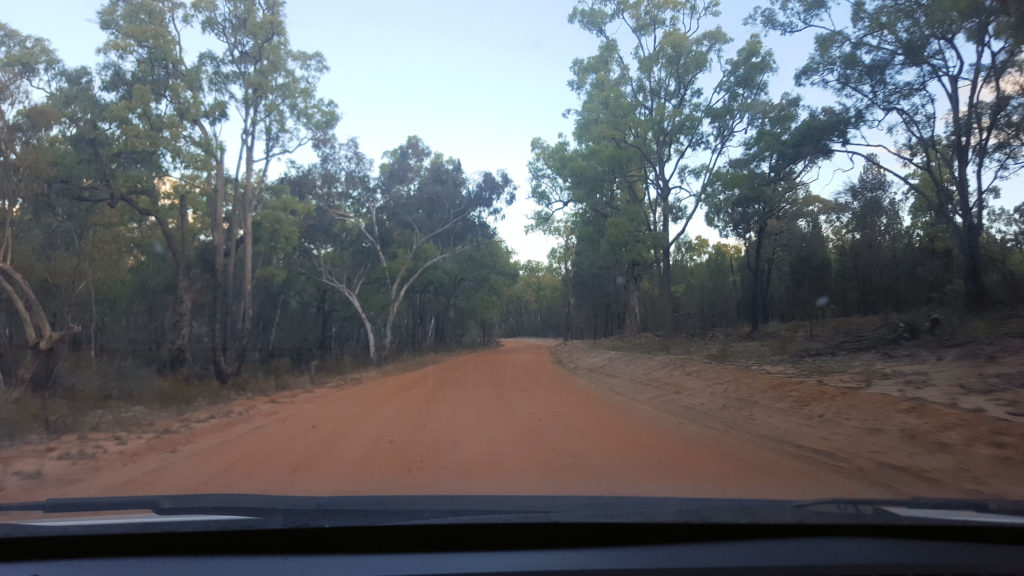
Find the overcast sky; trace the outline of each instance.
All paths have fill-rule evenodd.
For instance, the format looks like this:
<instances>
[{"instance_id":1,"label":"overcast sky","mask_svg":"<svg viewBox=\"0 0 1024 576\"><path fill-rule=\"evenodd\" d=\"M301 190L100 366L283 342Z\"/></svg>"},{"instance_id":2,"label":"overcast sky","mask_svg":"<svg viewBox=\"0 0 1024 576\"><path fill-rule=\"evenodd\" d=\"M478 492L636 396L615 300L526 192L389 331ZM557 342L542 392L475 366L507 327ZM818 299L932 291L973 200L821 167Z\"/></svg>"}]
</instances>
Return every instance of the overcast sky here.
<instances>
[{"instance_id":1,"label":"overcast sky","mask_svg":"<svg viewBox=\"0 0 1024 576\"><path fill-rule=\"evenodd\" d=\"M526 235L523 230L534 207L528 199L529 187L527 168L530 140L538 136L553 141L560 132L571 133L571 124L561 113L578 102L566 84L572 59L594 53L597 40L566 23L574 0L493 1L489 0L390 0L329 2L292 0L287 7L289 31L294 48L322 51L332 69L321 83L321 94L336 101L343 116L337 132L341 138L356 137L367 156L378 161L382 153L399 145L410 135L419 135L433 150L461 159L468 172L505 169L519 186L517 202L497 229L520 259L544 260L553 242L538 234ZM100 0L37 0L33 2L8 2L0 18L20 31L48 38L65 62L72 65L93 65L103 36L95 22ZM804 60L810 39L780 41L774 37L771 41L781 70L772 87L775 94L790 88L793 70ZM751 31L739 23L756 2L727 0L722 24L734 38L745 38ZM701 222L694 221L690 235L717 236ZM856 175L825 175L837 184Z\"/></svg>"}]
</instances>

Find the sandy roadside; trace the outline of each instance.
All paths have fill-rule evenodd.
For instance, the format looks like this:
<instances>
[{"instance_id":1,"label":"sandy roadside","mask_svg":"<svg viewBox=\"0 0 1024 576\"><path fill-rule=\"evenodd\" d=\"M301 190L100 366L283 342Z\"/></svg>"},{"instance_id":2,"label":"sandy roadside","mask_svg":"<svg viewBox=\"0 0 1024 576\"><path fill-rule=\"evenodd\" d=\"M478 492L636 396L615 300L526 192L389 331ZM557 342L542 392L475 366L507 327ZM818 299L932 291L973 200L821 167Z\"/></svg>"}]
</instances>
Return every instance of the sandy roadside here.
<instances>
[{"instance_id":1,"label":"sandy roadside","mask_svg":"<svg viewBox=\"0 0 1024 576\"><path fill-rule=\"evenodd\" d=\"M866 482L887 496L976 497L1024 498L1024 424L965 409L932 403L919 398L899 398L890 394L832 386L766 374L743 368L668 356L608 351L583 342L556 345L551 352L558 363L585 382L659 412L716 431L722 436L826 470Z\"/></svg>"}]
</instances>

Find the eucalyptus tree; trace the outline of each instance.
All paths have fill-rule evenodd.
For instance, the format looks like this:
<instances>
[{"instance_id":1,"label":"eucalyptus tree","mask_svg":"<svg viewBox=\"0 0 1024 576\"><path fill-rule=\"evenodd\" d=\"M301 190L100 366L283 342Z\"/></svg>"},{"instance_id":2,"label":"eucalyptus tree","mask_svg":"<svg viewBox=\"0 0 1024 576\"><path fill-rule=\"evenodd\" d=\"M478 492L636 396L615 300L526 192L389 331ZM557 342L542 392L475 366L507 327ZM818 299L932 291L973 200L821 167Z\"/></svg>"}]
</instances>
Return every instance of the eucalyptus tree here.
<instances>
[{"instance_id":1,"label":"eucalyptus tree","mask_svg":"<svg viewBox=\"0 0 1024 576\"><path fill-rule=\"evenodd\" d=\"M504 171L471 177L465 173L459 161L433 152L418 137L410 137L405 144L387 153L376 178L369 180L364 173L344 179L355 184L348 205L333 212L346 226L350 244L362 245L366 250L353 252L346 246L339 246L333 255L335 261L325 258L320 266L322 281L340 291L357 311L365 327L371 361L376 362L390 353L393 343L393 330L395 319L409 289L427 270L493 233L486 219L497 216L514 200L515 186ZM368 279L381 284L379 292L384 294L383 335L381 351L377 347L378 337L375 322L365 304L367 295L359 293Z\"/></svg>"},{"instance_id":2,"label":"eucalyptus tree","mask_svg":"<svg viewBox=\"0 0 1024 576\"><path fill-rule=\"evenodd\" d=\"M320 79L328 70L323 54L292 49L287 31L283 0L199 0L194 3L195 18L200 22L202 31L216 41L218 49L205 52L198 58L207 68L209 88L237 125L236 141L217 140L213 149L213 185L209 200L210 231L213 245L215 284L213 341L215 374L224 383L242 370L252 326L254 265L253 217L267 184L272 163L312 143L329 139L338 119L335 102L321 98L316 91ZM230 146L236 153L233 172L227 173L224 158Z\"/></svg>"},{"instance_id":3,"label":"eucalyptus tree","mask_svg":"<svg viewBox=\"0 0 1024 576\"><path fill-rule=\"evenodd\" d=\"M580 0L569 16L570 21L599 39L597 54L573 61L571 87L583 100L575 115L574 138L579 146L610 145L638 158L640 170L619 176L635 178L644 204L648 228L655 237L663 331L667 334L674 332L671 263L672 249L706 200L714 171L726 158L745 126L749 104L762 98L768 89L768 76L775 70L774 60L757 35L753 35L729 58L726 53L732 39L718 26L709 26L709 22L721 14L717 0Z\"/></svg>"},{"instance_id":4,"label":"eucalyptus tree","mask_svg":"<svg viewBox=\"0 0 1024 576\"><path fill-rule=\"evenodd\" d=\"M176 289L172 308L166 359L168 371L188 373L192 367L193 302L195 298L194 255L200 231L200 213L207 186L209 162L203 162L210 145L203 133L220 122L224 116L203 85L204 64L189 58L183 34L194 21L190 8L180 0L113 0L98 10L98 23L107 36L99 51L103 58L97 70L99 85L94 90L90 75L69 78L63 99L67 120L73 130L70 139L77 153L77 169L64 178L79 201L128 206L143 221L156 226L173 264Z\"/></svg>"},{"instance_id":5,"label":"eucalyptus tree","mask_svg":"<svg viewBox=\"0 0 1024 576\"><path fill-rule=\"evenodd\" d=\"M59 112L46 99L46 93L52 93L62 69L61 63L46 40L22 33L0 22L0 219L0 288L9 299L20 319L28 350L10 395L17 396L27 392L44 357L52 355L62 340L79 329L75 324L64 330L56 330L30 283L18 269L14 260L17 226L34 226L28 206L33 198L43 193L53 175L52 165L55 130L59 123Z\"/></svg>"},{"instance_id":6,"label":"eucalyptus tree","mask_svg":"<svg viewBox=\"0 0 1024 576\"><path fill-rule=\"evenodd\" d=\"M550 265L535 261L517 263L518 275L514 283L510 288L503 302L502 330L505 336L525 336L556 337L563 334L562 317L562 289L561 280L556 270Z\"/></svg>"},{"instance_id":7,"label":"eucalyptus tree","mask_svg":"<svg viewBox=\"0 0 1024 576\"><path fill-rule=\"evenodd\" d=\"M831 91L865 130L837 149L886 170L916 195L956 239L963 262L962 273L967 307L976 309L986 305L982 271L981 245L987 208L999 192L998 185L1024 169L1024 53L1019 26L1021 12L998 0L829 0L770 0L769 6L756 10L752 15L766 27L790 35L813 30L816 47L796 76L798 84L810 84Z\"/></svg>"},{"instance_id":8,"label":"eucalyptus tree","mask_svg":"<svg viewBox=\"0 0 1024 576\"><path fill-rule=\"evenodd\" d=\"M518 270L510 251L498 237L487 234L467 248L432 269L430 284L421 281L421 290L430 290L440 298L422 307L427 317L418 327L427 348L435 342L450 345L468 344L493 345L501 333L503 307L518 276Z\"/></svg>"},{"instance_id":9,"label":"eucalyptus tree","mask_svg":"<svg viewBox=\"0 0 1024 576\"><path fill-rule=\"evenodd\" d=\"M643 199L642 186L638 177L640 164L636 156L606 142L574 147L564 137L554 144L536 138L532 143L533 158L528 166L531 178L531 198L542 208L533 215L533 228L555 236L572 235L573 248L561 254L574 260L573 266L565 268L568 291L575 288L573 270L593 263L595 268L614 268L611 275L612 290L625 289L622 332L627 335L637 335L641 329L640 291L642 277L650 268L655 243L647 225L648 207ZM597 271L580 270L579 280Z\"/></svg>"},{"instance_id":10,"label":"eucalyptus tree","mask_svg":"<svg viewBox=\"0 0 1024 576\"><path fill-rule=\"evenodd\" d=\"M837 196L838 204L846 216L836 248L836 264L843 277L841 300L847 310L863 314L874 314L901 308L901 285L910 284L907 273L913 267L899 260L899 255L908 242L903 221L903 207L894 184L884 170L871 163L865 163L855 183L848 184Z\"/></svg>"},{"instance_id":11,"label":"eucalyptus tree","mask_svg":"<svg viewBox=\"0 0 1024 576\"><path fill-rule=\"evenodd\" d=\"M204 224L212 247L214 277L212 343L215 375L223 384L239 373L246 357L253 318L254 249L252 224L274 162L327 135L338 121L334 103L317 96L317 84L327 68L323 55L291 49L285 23L284 2L277 0L199 0L190 4L177 0L111 0L100 12L100 23L107 35L100 72L103 95L90 137L79 137L95 158L91 166L112 168L87 179L85 199L126 204L159 227L176 264L178 292L170 357L171 369L190 364L189 329L191 323L192 275L190 258ZM202 52L188 41L201 36L214 46ZM225 165L228 152L236 156L231 170Z\"/></svg>"},{"instance_id":12,"label":"eucalyptus tree","mask_svg":"<svg viewBox=\"0 0 1024 576\"><path fill-rule=\"evenodd\" d=\"M800 97L784 93L778 102L762 102L753 114L751 135L744 139L744 153L730 161L714 180L718 192L710 203L707 218L708 222L724 233L743 239L750 254L749 266L752 276L750 308L751 332L757 332L764 307L764 297L768 290L768 278L763 272L764 250L768 234L782 232L784 219L802 207L808 194L808 177L820 162L832 155L832 143L845 140L849 121L843 114L831 109L813 110L803 113Z\"/></svg>"}]
</instances>

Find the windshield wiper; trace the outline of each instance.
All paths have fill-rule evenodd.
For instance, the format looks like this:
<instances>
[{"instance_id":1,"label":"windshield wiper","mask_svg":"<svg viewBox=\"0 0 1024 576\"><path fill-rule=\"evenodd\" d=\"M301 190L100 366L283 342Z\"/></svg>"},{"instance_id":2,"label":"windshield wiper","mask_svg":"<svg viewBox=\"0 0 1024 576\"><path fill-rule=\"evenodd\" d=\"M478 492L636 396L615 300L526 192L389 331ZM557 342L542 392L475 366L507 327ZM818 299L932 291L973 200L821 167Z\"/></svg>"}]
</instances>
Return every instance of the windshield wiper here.
<instances>
[{"instance_id":1,"label":"windshield wiper","mask_svg":"<svg viewBox=\"0 0 1024 576\"><path fill-rule=\"evenodd\" d=\"M914 519L949 522L988 523L1024 525L1024 502L1014 500L918 498L903 499L824 499L795 503L794 506L810 510L860 516L888 515L904 519Z\"/></svg>"},{"instance_id":2,"label":"windshield wiper","mask_svg":"<svg viewBox=\"0 0 1024 576\"><path fill-rule=\"evenodd\" d=\"M1024 524L1024 502L1012 501L931 499L902 499L880 500L836 499L806 501L682 498L556 496L291 496L244 494L197 494L84 498L64 498L12 504L0 504L0 527L4 512L40 512L46 514L95 513L106 522L117 522L110 512L149 511L154 521L174 519L222 520L220 527L240 525L245 528L374 526L412 524L589 523L712 524L786 524L843 523L860 524L981 523ZM147 517L131 516L131 522L145 522Z\"/></svg>"},{"instance_id":3,"label":"windshield wiper","mask_svg":"<svg viewBox=\"0 0 1024 576\"><path fill-rule=\"evenodd\" d=\"M0 511L34 511L48 513L112 512L145 510L157 515L226 515L286 522L328 522L334 525L378 525L400 523L504 522L576 522L685 523L795 521L794 515L813 517L819 512L795 509L791 501L777 500L647 497L575 496L462 496L440 495L405 496L296 496L237 494L184 494L146 496L67 498L12 504L0 504Z\"/></svg>"},{"instance_id":4,"label":"windshield wiper","mask_svg":"<svg viewBox=\"0 0 1024 576\"><path fill-rule=\"evenodd\" d=\"M0 504L0 512L33 511L48 514L64 514L90 512L103 513L123 511L148 511L157 516L218 516L257 521L261 527L338 526L359 526L425 522L509 514L514 511L519 514L544 513L542 509L524 509L505 502L497 507L478 501L478 497L416 496L294 496L247 494L215 494L198 494L110 497L59 498L42 501L7 504Z\"/></svg>"}]
</instances>

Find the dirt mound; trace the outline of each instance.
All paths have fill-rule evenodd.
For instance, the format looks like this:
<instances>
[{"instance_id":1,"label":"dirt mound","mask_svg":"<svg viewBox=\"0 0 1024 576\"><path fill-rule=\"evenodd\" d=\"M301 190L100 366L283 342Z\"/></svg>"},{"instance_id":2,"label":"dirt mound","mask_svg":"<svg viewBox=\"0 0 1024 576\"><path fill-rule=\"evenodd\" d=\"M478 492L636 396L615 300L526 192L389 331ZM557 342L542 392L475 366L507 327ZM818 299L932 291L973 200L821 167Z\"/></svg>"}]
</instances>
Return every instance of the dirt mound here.
<instances>
[{"instance_id":1,"label":"dirt mound","mask_svg":"<svg viewBox=\"0 0 1024 576\"><path fill-rule=\"evenodd\" d=\"M608 351L583 342L560 344L551 351L557 362L585 381L685 421L696 423L773 452L778 452L814 466L870 482L892 496L974 497L983 496L1023 498L1024 488L1019 479L1024 477L1024 424L963 409L859 389L842 388L761 373L749 369L670 356Z\"/></svg>"}]
</instances>

